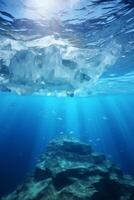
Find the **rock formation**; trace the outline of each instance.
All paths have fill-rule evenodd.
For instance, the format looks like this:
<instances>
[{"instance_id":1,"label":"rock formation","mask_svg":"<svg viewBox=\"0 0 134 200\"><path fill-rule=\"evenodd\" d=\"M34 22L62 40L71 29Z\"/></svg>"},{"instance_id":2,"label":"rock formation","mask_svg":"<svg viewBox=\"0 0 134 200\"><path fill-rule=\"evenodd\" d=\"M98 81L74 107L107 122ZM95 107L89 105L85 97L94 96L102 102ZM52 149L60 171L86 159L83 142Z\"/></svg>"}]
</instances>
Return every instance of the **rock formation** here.
<instances>
[{"instance_id":1,"label":"rock formation","mask_svg":"<svg viewBox=\"0 0 134 200\"><path fill-rule=\"evenodd\" d=\"M45 153L37 165L35 170L33 174L24 184L20 186L12 193L7 196L2 198L2 200L134 200L134 180L129 176L123 175L122 171L108 160L107 161L104 155L97 154L93 152L90 145L82 143L76 140L66 139L62 139L54 140L50 142Z\"/></svg>"}]
</instances>

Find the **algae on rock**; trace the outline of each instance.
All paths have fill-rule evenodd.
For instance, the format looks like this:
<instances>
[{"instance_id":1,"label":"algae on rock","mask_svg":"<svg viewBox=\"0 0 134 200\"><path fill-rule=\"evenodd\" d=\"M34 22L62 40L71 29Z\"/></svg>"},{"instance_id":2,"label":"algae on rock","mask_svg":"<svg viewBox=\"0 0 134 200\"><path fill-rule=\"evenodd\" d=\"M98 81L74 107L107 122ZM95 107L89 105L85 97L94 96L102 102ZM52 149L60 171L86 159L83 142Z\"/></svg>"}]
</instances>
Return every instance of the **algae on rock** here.
<instances>
[{"instance_id":1,"label":"algae on rock","mask_svg":"<svg viewBox=\"0 0 134 200\"><path fill-rule=\"evenodd\" d=\"M132 177L123 175L122 171L108 160L106 160L105 156L97 154L93 152L89 144L85 144L73 139L62 138L62 139L53 140L53 141L49 143L46 151L42 157L37 165L35 170L31 178L26 182L22 185L18 187L15 191L7 196L2 198L2 200L134 200L134 181Z\"/></svg>"}]
</instances>

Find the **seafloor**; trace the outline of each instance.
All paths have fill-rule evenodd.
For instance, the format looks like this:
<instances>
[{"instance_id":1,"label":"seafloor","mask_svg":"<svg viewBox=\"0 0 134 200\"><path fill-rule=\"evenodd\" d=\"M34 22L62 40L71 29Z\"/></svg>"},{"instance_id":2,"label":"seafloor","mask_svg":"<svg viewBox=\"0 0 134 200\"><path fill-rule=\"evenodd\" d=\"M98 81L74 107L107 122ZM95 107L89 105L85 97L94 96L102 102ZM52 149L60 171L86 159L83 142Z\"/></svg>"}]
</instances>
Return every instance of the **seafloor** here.
<instances>
[{"instance_id":1,"label":"seafloor","mask_svg":"<svg viewBox=\"0 0 134 200\"><path fill-rule=\"evenodd\" d=\"M110 161L106 159L104 155L101 155L94 152L89 144L85 144L73 139L65 138L60 138L54 140L49 143L47 149L42 157L38 163L34 172L25 182L24 184L19 186L15 191L7 196L2 198L2 200L134 200L134 180L131 176L127 176L123 174L121 170L117 167Z\"/></svg>"}]
</instances>

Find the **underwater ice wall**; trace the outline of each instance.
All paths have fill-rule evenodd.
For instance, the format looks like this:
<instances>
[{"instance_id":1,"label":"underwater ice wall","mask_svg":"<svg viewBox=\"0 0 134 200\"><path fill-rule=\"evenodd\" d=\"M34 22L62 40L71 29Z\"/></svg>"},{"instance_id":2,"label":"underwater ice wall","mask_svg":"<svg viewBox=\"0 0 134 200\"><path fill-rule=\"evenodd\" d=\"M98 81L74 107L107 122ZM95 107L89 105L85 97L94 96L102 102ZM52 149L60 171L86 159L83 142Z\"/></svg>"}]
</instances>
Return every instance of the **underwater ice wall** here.
<instances>
[{"instance_id":1,"label":"underwater ice wall","mask_svg":"<svg viewBox=\"0 0 134 200\"><path fill-rule=\"evenodd\" d=\"M46 37L44 38L35 40L35 41L25 43L21 43L21 45L17 42L14 44L11 43L14 41L7 41L7 44L3 44L0 50L1 54L1 77L0 82L1 90L13 91L19 94L38 93L48 95L64 96L69 95L73 96L76 95L89 95L90 90L106 69L109 66L115 63L120 53L121 47L114 40L105 48L95 49L87 49L77 48L70 45L67 41L61 40L57 40L52 37Z\"/></svg>"},{"instance_id":2,"label":"underwater ice wall","mask_svg":"<svg viewBox=\"0 0 134 200\"><path fill-rule=\"evenodd\" d=\"M133 15L134 13L133 4L128 1L103 1L71 0L67 2L60 0L56 2L52 0L50 2L33 0L29 1L13 1L7 0L6 3L1 0L0 7L0 90L5 91L14 92L18 94L41 94L49 96L87 96L92 94L105 93L109 92L113 93L120 92L134 92L134 88L130 87L134 82L133 67L134 60L133 56L134 50L134 19ZM120 82L119 87L115 86ZM124 84L126 87L124 91Z\"/></svg>"}]
</instances>

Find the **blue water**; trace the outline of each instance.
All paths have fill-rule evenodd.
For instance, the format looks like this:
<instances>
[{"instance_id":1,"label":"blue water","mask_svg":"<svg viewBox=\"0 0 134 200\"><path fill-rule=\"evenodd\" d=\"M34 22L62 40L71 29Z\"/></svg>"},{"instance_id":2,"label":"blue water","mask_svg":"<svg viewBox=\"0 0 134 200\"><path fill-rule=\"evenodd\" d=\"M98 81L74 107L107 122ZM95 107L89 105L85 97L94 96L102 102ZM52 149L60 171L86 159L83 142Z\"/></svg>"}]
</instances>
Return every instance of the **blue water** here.
<instances>
[{"instance_id":1,"label":"blue water","mask_svg":"<svg viewBox=\"0 0 134 200\"><path fill-rule=\"evenodd\" d=\"M52 139L63 134L70 134L84 142L90 143L95 151L105 154L107 158L111 160L119 166L124 172L124 173L134 175L134 158L133 154L134 138L134 116L133 112L134 104L134 95L99 96L84 98L61 98L51 97L29 96L19 96L11 94L7 94L1 93L0 96L0 182L1 194L7 193L16 188L17 184L22 183L27 175L29 173L33 170L36 163L47 144Z\"/></svg>"},{"instance_id":2,"label":"blue water","mask_svg":"<svg viewBox=\"0 0 134 200\"><path fill-rule=\"evenodd\" d=\"M0 0L0 91L6 91L15 92L18 94L42 94L46 96L87 96L97 94L129 94L134 93L134 69L133 65L134 61L134 6L133 0L95 0L91 1L87 0L50 0L50 3L46 0Z\"/></svg>"},{"instance_id":3,"label":"blue water","mask_svg":"<svg viewBox=\"0 0 134 200\"><path fill-rule=\"evenodd\" d=\"M103 153L123 170L125 174L134 175L134 158L133 154L134 140L134 30L134 0L72 0L11 0L0 0L0 196L8 193L14 190L18 184L23 183L28 174L33 170L41 155L49 141L54 138L61 135L69 134L83 141L91 144L93 149L98 152Z\"/></svg>"}]
</instances>

